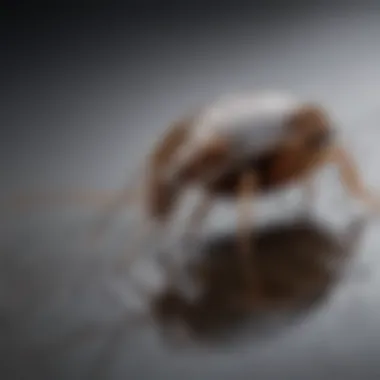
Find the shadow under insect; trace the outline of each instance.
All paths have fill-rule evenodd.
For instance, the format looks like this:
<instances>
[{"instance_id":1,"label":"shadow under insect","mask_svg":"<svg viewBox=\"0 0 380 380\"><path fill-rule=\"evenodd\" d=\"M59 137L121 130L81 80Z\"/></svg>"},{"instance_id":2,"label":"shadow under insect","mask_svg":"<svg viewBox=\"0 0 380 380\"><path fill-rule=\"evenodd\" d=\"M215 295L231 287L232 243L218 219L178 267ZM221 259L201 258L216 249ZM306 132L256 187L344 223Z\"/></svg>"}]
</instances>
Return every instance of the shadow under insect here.
<instances>
[{"instance_id":1,"label":"shadow under insect","mask_svg":"<svg viewBox=\"0 0 380 380\"><path fill-rule=\"evenodd\" d=\"M341 272L354 250L364 226L364 221L356 221L342 234L333 233L317 223L303 220L288 224L277 225L257 231L252 231L252 237L255 242L252 252L252 271L256 281L249 287L241 276L239 254L236 244L236 238L233 234L215 237L204 243L200 260L187 268L187 273L193 281L197 283L201 290L196 298L190 299L183 295L180 290L170 287L155 299L152 306L154 316L166 328L179 323L186 328L188 333L199 339L220 338L233 333L247 323L254 321L264 321L270 313L278 315L283 312L300 317L328 296L330 290L337 281ZM262 333L266 328L261 322L258 329Z\"/></svg>"}]
</instances>

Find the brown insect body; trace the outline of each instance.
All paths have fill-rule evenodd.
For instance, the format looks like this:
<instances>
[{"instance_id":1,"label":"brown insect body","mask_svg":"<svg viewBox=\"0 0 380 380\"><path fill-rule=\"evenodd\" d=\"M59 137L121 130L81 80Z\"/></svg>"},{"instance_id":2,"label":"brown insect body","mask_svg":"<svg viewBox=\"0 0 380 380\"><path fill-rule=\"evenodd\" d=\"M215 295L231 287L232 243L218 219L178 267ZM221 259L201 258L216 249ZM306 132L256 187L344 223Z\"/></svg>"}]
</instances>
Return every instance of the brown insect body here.
<instances>
[{"instance_id":1,"label":"brown insect body","mask_svg":"<svg viewBox=\"0 0 380 380\"><path fill-rule=\"evenodd\" d=\"M297 144L288 146L279 142L278 147L260 155L247 158L244 162L229 162L228 153L228 147L217 141L208 151L200 152L194 161L187 164L178 175L179 182L174 183L167 179L163 174L170 165L176 154L186 142L193 126L191 117L173 125L168 131L152 156L147 186L148 193L147 204L148 211L152 217L161 220L167 219L183 189L192 184L198 185L216 197L235 197L239 181L243 173L248 170L256 173L258 180L258 191L264 193L278 189L296 180L300 179L318 166L320 156L329 144L332 133L329 122L323 111L317 107L309 106L304 108L289 121L289 133L297 137L302 136ZM208 174L225 163L229 163L229 168L213 180L207 180Z\"/></svg>"}]
</instances>

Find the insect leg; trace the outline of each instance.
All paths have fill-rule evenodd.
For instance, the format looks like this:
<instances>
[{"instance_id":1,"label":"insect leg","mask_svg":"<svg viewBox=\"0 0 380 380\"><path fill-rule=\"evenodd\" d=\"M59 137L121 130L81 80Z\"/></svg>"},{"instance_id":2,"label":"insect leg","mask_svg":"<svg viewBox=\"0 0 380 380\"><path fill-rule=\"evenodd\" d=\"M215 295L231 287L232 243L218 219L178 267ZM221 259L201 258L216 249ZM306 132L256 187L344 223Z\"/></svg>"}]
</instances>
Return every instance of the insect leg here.
<instances>
[{"instance_id":1,"label":"insect leg","mask_svg":"<svg viewBox=\"0 0 380 380\"><path fill-rule=\"evenodd\" d=\"M6 210L19 211L27 211L36 206L60 206L68 204L76 205L83 204L103 206L113 200L117 197L117 192L113 191L89 190L66 190L68 191L54 192L25 192L11 195L0 202L0 206Z\"/></svg>"},{"instance_id":2,"label":"insect leg","mask_svg":"<svg viewBox=\"0 0 380 380\"><path fill-rule=\"evenodd\" d=\"M339 168L341 181L349 193L356 198L359 199L372 209L380 212L380 198L374 195L364 184L359 174L359 171L351 157L344 149L338 146L333 146L326 155L326 163L331 162L337 164Z\"/></svg>"},{"instance_id":3,"label":"insect leg","mask_svg":"<svg viewBox=\"0 0 380 380\"><path fill-rule=\"evenodd\" d=\"M238 207L239 205L238 214L238 249L240 253L240 263L242 267L244 278L250 282L252 275L252 264L251 260L252 250L251 233L249 225L250 213L250 203L255 193L257 185L257 179L255 173L251 172L244 173L240 180L238 192Z\"/></svg>"}]
</instances>

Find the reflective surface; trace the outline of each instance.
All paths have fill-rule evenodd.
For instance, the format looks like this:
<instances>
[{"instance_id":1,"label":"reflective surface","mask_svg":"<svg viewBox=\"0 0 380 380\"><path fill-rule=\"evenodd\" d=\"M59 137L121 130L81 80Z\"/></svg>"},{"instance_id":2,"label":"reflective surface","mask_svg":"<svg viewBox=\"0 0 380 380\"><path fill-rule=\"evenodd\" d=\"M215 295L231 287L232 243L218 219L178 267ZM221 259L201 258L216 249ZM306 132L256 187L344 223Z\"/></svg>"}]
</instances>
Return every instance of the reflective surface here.
<instances>
[{"instance_id":1,"label":"reflective surface","mask_svg":"<svg viewBox=\"0 0 380 380\"><path fill-rule=\"evenodd\" d=\"M276 237L264 234L262 260L260 264L263 290L239 299L242 294L226 269L233 266L221 251L220 268L203 278L217 301L214 309L202 309L202 302L181 312L192 328L187 335L180 325L168 339L161 323L141 318L152 292L162 289L162 274L152 260L151 247L128 277L123 259L134 248L134 224L139 214L134 210L127 210L118 216L106 240L93 250L86 246L88 227L102 210L97 206L81 205L34 208L24 213L3 213L1 225L0 286L1 334L1 378L76 379L178 379L269 379L281 377L288 379L377 379L380 374L378 359L380 344L379 259L380 227L376 220L366 225L349 261L339 260L338 269L345 269L335 278L335 268L326 269L324 260L337 255L337 239L348 231L359 207L346 195L333 170L325 169L316 179L316 201L311 210L316 224L307 225L307 231L295 233L291 228L294 216L300 214L299 193L294 188L261 200L254 207L253 218L259 227L279 223ZM360 7L328 7L285 12L274 11L262 17L251 9L209 19L195 28L190 16L177 31L142 24L125 31L124 26L84 28L78 35L73 32L38 60L21 56L31 69L20 71L8 97L18 105L8 126L1 151L2 195L19 189L116 188L139 167L146 153L168 123L188 109L221 94L258 88L285 89L325 104L333 116L342 139L357 161L366 183L380 190L379 154L380 20L378 8L364 5ZM221 203L210 216L203 234L233 232L236 226L235 205ZM191 338L195 331L203 338L225 313L231 316L228 301L239 311L237 321L223 318L211 342L197 343ZM241 314L266 306L265 316L241 323ZM311 301L317 292L321 296L319 304ZM294 247L289 255L284 248L287 244ZM222 338L228 331L228 341Z\"/></svg>"}]
</instances>

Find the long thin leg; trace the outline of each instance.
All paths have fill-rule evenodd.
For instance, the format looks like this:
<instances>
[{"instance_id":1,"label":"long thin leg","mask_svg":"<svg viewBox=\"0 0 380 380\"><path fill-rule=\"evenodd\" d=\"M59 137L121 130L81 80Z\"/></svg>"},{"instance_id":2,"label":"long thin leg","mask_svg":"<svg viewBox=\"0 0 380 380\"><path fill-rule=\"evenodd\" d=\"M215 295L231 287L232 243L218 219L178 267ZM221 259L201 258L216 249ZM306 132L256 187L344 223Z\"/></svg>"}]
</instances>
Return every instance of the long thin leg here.
<instances>
[{"instance_id":1,"label":"long thin leg","mask_svg":"<svg viewBox=\"0 0 380 380\"><path fill-rule=\"evenodd\" d=\"M42 206L49 206L78 205L84 204L91 205L104 206L114 200L118 195L118 191L86 190L81 190L69 190L57 192L24 192L11 195L1 200L0 206L6 210L19 211L28 211L31 207ZM130 201L136 199L134 194L131 194Z\"/></svg>"},{"instance_id":2,"label":"long thin leg","mask_svg":"<svg viewBox=\"0 0 380 380\"><path fill-rule=\"evenodd\" d=\"M371 192L364 184L361 179L357 168L350 155L342 148L337 145L329 150L325 158L326 162L331 162L337 164L339 168L341 180L343 184L351 195L365 203L369 208L374 209L378 212L380 209L380 198Z\"/></svg>"},{"instance_id":3,"label":"long thin leg","mask_svg":"<svg viewBox=\"0 0 380 380\"><path fill-rule=\"evenodd\" d=\"M256 175L252 172L244 173L240 181L238 192L238 200L239 204L238 215L238 247L240 254L240 263L242 267L243 275L246 280L250 281L252 277L252 262L251 258L252 254L251 233L249 226L250 213L251 209L250 204L255 193L257 185Z\"/></svg>"},{"instance_id":4,"label":"long thin leg","mask_svg":"<svg viewBox=\"0 0 380 380\"><path fill-rule=\"evenodd\" d=\"M141 199L141 192L136 189L132 189L128 188L121 191L83 190L73 190L50 192L25 192L11 195L3 200L0 198L0 208L5 211L14 212L28 212L32 207L43 206L60 206L71 205L75 206L82 205L88 205L97 206L104 208L102 218L96 221L95 226L92 226L90 233L90 244L96 243L104 233L110 221L112 216L124 206L136 203Z\"/></svg>"}]
</instances>

